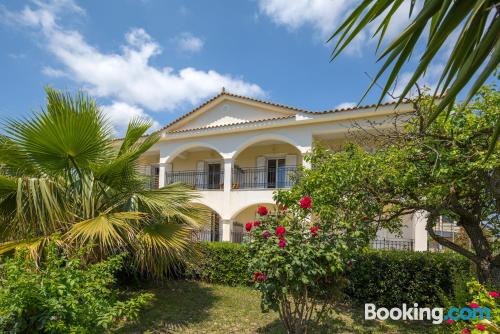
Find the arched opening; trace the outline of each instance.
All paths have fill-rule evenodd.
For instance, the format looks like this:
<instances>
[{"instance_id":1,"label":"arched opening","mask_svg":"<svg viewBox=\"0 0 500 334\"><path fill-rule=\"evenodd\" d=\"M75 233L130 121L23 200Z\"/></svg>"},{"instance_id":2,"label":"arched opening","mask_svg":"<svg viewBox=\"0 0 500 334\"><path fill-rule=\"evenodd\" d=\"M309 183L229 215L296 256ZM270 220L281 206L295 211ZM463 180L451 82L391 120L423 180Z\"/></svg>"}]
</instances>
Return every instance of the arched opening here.
<instances>
[{"instance_id":1,"label":"arched opening","mask_svg":"<svg viewBox=\"0 0 500 334\"><path fill-rule=\"evenodd\" d=\"M270 139L254 143L242 150L235 156L232 179L232 189L267 189L288 188L292 186L297 175L297 171L302 162L302 155L298 148L291 144L280 140Z\"/></svg>"},{"instance_id":2,"label":"arched opening","mask_svg":"<svg viewBox=\"0 0 500 334\"><path fill-rule=\"evenodd\" d=\"M245 232L244 227L245 223L258 219L257 210L258 206L265 206L268 210L271 213L277 209L275 204L267 203L263 203L261 204L255 204L247 207L235 213L232 219L233 221L233 239L237 240L241 239Z\"/></svg>"},{"instance_id":3,"label":"arched opening","mask_svg":"<svg viewBox=\"0 0 500 334\"><path fill-rule=\"evenodd\" d=\"M210 190L223 190L224 176L223 178L224 169L223 158L218 152L211 148L196 146L187 149L173 156L166 165L166 184L180 182L189 185L195 189Z\"/></svg>"},{"instance_id":4,"label":"arched opening","mask_svg":"<svg viewBox=\"0 0 500 334\"><path fill-rule=\"evenodd\" d=\"M202 205L208 211L207 220L203 226L200 230L194 231L194 241L205 241L209 242L222 241L222 233L221 218L219 214L214 210L208 207L209 206Z\"/></svg>"}]
</instances>

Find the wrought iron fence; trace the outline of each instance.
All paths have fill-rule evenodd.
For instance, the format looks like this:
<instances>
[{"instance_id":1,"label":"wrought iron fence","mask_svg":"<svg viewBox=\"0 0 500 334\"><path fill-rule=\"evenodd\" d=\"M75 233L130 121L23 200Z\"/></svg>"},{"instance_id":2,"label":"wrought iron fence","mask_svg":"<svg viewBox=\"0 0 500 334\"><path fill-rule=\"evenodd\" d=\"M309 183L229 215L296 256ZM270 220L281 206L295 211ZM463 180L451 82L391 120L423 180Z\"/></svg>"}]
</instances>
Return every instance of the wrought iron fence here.
<instances>
[{"instance_id":1,"label":"wrought iron fence","mask_svg":"<svg viewBox=\"0 0 500 334\"><path fill-rule=\"evenodd\" d=\"M282 166L284 167L270 168L244 168L236 167L233 169L232 182L232 189L263 189L267 188L271 189L284 188L289 188L294 185L298 177L298 170L297 166Z\"/></svg>"},{"instance_id":2,"label":"wrought iron fence","mask_svg":"<svg viewBox=\"0 0 500 334\"><path fill-rule=\"evenodd\" d=\"M223 190L224 175L223 171L218 172L214 172L191 170L184 171L166 172L166 184L169 184L177 182L183 183L191 186L196 189L204 189L219 190Z\"/></svg>"},{"instance_id":3,"label":"wrought iron fence","mask_svg":"<svg viewBox=\"0 0 500 334\"><path fill-rule=\"evenodd\" d=\"M375 239L372 243L372 247L373 249L396 250L406 250L413 251L414 249L414 244L413 240L405 239Z\"/></svg>"},{"instance_id":4,"label":"wrought iron fence","mask_svg":"<svg viewBox=\"0 0 500 334\"><path fill-rule=\"evenodd\" d=\"M194 241L198 241L213 242L220 241L222 240L221 235L217 231L211 230L202 230L198 231L194 231L192 235L192 240Z\"/></svg>"},{"instance_id":5,"label":"wrought iron fence","mask_svg":"<svg viewBox=\"0 0 500 334\"><path fill-rule=\"evenodd\" d=\"M241 231L231 231L231 242L236 243L242 243L243 241L244 233Z\"/></svg>"}]
</instances>

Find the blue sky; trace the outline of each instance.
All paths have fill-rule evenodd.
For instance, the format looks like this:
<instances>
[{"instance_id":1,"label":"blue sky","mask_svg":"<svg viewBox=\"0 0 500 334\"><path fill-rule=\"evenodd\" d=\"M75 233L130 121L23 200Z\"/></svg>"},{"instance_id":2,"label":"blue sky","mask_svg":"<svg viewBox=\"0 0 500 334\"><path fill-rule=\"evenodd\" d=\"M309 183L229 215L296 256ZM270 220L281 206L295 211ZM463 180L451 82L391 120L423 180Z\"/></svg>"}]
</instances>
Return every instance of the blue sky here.
<instances>
[{"instance_id":1,"label":"blue sky","mask_svg":"<svg viewBox=\"0 0 500 334\"><path fill-rule=\"evenodd\" d=\"M328 62L332 45L324 45L328 36L357 2L350 0L242 0L198 1L122 0L93 1L61 0L36 0L30 1L8 0L0 4L0 39L2 46L0 57L0 118L20 117L40 108L44 103L43 87L49 85L61 89L73 91L83 89L94 97L113 123L117 133L123 132L128 120L136 116L151 118L157 128L216 94L225 86L228 91L316 111L357 103L370 81L363 72L374 75L378 67L375 62L375 42L370 40L367 31L345 52L333 62ZM400 32L408 21L407 7L402 6L402 11L396 18L388 32L390 38ZM432 85L443 64L437 62L429 71L421 83ZM409 63L400 80L400 86L411 72L414 63ZM366 103L376 102L380 90L375 89L367 98Z\"/></svg>"}]
</instances>

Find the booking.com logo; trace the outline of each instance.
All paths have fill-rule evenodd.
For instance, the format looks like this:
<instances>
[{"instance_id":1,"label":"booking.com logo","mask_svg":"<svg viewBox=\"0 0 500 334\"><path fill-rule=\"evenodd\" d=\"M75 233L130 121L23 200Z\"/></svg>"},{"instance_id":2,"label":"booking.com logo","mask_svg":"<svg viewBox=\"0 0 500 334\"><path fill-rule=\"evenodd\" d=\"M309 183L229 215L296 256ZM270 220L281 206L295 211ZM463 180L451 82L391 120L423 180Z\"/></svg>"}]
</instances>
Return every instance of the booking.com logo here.
<instances>
[{"instance_id":1,"label":"booking.com logo","mask_svg":"<svg viewBox=\"0 0 500 334\"><path fill-rule=\"evenodd\" d=\"M491 320L491 313L489 308L481 307L461 307L463 308L453 307L449 308L445 314L444 308L436 308L418 307L417 302L412 307L402 303L402 308L395 307L390 309L382 307L383 308L377 308L375 304L365 304L365 320L385 320L389 319L394 320L432 320L432 324L440 324L444 321L473 320L482 320L484 319Z\"/></svg>"}]
</instances>

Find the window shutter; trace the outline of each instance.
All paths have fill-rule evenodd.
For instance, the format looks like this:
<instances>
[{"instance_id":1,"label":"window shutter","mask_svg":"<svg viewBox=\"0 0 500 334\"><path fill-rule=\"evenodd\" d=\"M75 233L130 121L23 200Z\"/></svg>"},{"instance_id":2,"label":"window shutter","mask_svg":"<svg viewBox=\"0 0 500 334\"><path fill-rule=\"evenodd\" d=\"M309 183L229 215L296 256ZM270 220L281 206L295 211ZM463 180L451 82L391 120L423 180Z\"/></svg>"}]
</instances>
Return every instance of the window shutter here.
<instances>
[{"instance_id":1,"label":"window shutter","mask_svg":"<svg viewBox=\"0 0 500 334\"><path fill-rule=\"evenodd\" d=\"M204 188L203 186L205 183L205 161L204 161L200 160L202 161L197 161L197 167L196 180L196 184L197 188L203 189Z\"/></svg>"},{"instance_id":2,"label":"window shutter","mask_svg":"<svg viewBox=\"0 0 500 334\"><path fill-rule=\"evenodd\" d=\"M254 175L254 184L260 186L266 185L267 179L266 158L263 156L258 156L256 159L256 167L257 167L256 171Z\"/></svg>"}]
</instances>

